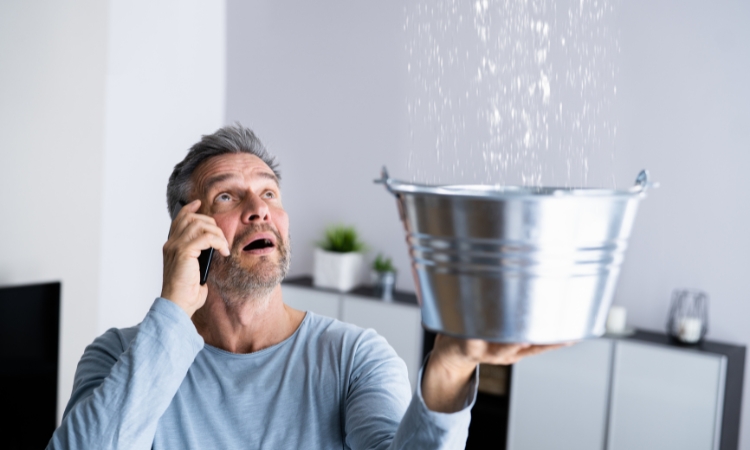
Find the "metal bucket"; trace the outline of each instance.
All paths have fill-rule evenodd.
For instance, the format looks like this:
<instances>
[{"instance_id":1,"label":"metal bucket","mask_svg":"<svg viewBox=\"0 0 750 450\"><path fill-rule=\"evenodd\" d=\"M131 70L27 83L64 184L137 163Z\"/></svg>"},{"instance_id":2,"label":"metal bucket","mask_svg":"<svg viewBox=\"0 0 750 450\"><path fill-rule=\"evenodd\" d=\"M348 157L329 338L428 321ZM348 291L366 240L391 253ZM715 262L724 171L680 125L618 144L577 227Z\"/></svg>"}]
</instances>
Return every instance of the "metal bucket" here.
<instances>
[{"instance_id":1,"label":"metal bucket","mask_svg":"<svg viewBox=\"0 0 750 450\"><path fill-rule=\"evenodd\" d=\"M571 188L498 187L479 185L455 185L433 186L407 183L391 179L384 167L381 179L377 180L396 196L399 212L404 225L425 329L464 338L477 338L498 342L553 343L574 341L602 335L639 201L650 185L647 171L640 172L633 188L626 190Z\"/></svg>"}]
</instances>

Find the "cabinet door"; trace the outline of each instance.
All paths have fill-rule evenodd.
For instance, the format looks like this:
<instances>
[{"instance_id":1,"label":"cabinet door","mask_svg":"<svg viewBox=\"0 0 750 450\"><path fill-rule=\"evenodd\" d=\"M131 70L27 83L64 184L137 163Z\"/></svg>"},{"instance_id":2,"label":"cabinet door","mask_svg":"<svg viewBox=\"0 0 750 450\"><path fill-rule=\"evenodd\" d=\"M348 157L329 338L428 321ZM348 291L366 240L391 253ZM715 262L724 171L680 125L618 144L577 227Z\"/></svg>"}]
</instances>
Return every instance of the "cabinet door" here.
<instances>
[{"instance_id":1,"label":"cabinet door","mask_svg":"<svg viewBox=\"0 0 750 450\"><path fill-rule=\"evenodd\" d=\"M375 300L358 298L354 296L345 296L343 300L341 320L365 328L371 328L384 337L406 364L412 389L416 386L417 375L421 365L422 333L420 309L416 306L411 306Z\"/></svg>"},{"instance_id":2,"label":"cabinet door","mask_svg":"<svg viewBox=\"0 0 750 450\"><path fill-rule=\"evenodd\" d=\"M507 450L602 450L605 442L605 430L612 348L612 342L606 338L581 342L575 345L525 359L515 364L512 368Z\"/></svg>"},{"instance_id":3,"label":"cabinet door","mask_svg":"<svg viewBox=\"0 0 750 450\"><path fill-rule=\"evenodd\" d=\"M718 425L721 421L724 375L726 360L725 356L713 355L681 349L629 342L618 342L615 355L608 450L705 450L718 449L719 430Z\"/></svg>"},{"instance_id":4,"label":"cabinet door","mask_svg":"<svg viewBox=\"0 0 750 450\"><path fill-rule=\"evenodd\" d=\"M282 284L282 293L284 302L293 308L305 311L311 311L317 314L339 319L340 301L340 295L326 292L313 290L313 289Z\"/></svg>"}]
</instances>

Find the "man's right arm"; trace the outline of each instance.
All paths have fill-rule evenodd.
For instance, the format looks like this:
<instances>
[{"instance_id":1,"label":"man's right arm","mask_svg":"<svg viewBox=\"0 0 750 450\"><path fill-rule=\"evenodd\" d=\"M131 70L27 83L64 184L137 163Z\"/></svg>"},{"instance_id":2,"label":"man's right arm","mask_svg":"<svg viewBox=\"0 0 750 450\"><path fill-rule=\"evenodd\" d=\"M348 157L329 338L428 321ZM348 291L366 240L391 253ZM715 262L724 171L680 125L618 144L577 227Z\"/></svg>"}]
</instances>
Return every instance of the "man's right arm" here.
<instances>
[{"instance_id":1,"label":"man's right arm","mask_svg":"<svg viewBox=\"0 0 750 450\"><path fill-rule=\"evenodd\" d=\"M61 424L52 437L47 449L151 449L159 419L167 409L204 342L185 312L173 302L158 297L130 343L119 330L110 330L95 340L86 350L77 367L73 392Z\"/></svg>"},{"instance_id":2,"label":"man's right arm","mask_svg":"<svg viewBox=\"0 0 750 450\"><path fill-rule=\"evenodd\" d=\"M77 368L73 392L61 425L48 445L49 449L87 448L106 449L122 448L126 449L151 448L158 421L168 407L204 342L191 320L192 314L206 302L207 286L199 284L198 256L203 249L213 247L226 257L230 254L228 242L212 217L196 213L202 203L197 200L184 206L172 222L168 239L163 248L164 270L161 297L156 300L131 342L121 339L116 330L107 332L87 348Z\"/></svg>"}]
</instances>

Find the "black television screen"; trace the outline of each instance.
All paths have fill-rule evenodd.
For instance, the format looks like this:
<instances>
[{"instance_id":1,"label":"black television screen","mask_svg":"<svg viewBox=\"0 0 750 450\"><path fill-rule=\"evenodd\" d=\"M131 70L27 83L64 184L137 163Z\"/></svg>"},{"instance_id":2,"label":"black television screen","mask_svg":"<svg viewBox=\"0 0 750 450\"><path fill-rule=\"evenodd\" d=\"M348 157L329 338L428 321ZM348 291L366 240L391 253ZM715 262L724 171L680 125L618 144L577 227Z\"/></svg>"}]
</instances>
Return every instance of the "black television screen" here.
<instances>
[{"instance_id":1,"label":"black television screen","mask_svg":"<svg viewBox=\"0 0 750 450\"><path fill-rule=\"evenodd\" d=\"M0 425L0 447L7 450L24 449L44 449L55 430L56 423L60 298L60 282L33 285L0 287L0 403L4 412Z\"/></svg>"}]
</instances>

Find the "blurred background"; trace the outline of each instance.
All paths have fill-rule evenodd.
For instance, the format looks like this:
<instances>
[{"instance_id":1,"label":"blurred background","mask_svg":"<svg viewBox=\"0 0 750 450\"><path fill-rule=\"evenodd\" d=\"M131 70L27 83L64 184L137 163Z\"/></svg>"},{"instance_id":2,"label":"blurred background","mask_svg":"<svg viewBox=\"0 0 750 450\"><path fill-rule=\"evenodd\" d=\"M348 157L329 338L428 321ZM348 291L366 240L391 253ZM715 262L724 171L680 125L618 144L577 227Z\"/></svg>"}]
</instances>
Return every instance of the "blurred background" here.
<instances>
[{"instance_id":1,"label":"blurred background","mask_svg":"<svg viewBox=\"0 0 750 450\"><path fill-rule=\"evenodd\" d=\"M75 366L86 345L108 328L138 324L161 288L161 251L169 226L165 197L166 183L172 168L199 137L235 120L253 129L281 162L284 202L291 219L294 275L311 273L314 243L330 223L354 224L370 248L391 255L400 272L399 289L413 290L403 233L392 197L371 182L385 163L396 177L408 178L407 161L411 144L406 102L409 91L403 2L301 1L26 1L0 1L0 232L0 285L62 280L59 416L70 394ZM617 97L613 112L618 128L613 174L619 186L630 186L639 170L647 167L662 186L642 202L614 302L627 308L629 321L638 328L664 330L671 290L682 287L703 289L710 295L709 338L746 345L750 340L749 272L750 268L750 67L750 3L739 1L656 0L617 2L613 19L619 33ZM750 414L743 415L741 447L750 449Z\"/></svg>"}]
</instances>

